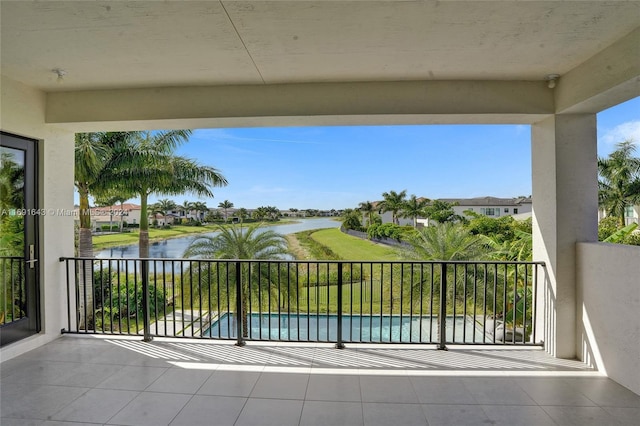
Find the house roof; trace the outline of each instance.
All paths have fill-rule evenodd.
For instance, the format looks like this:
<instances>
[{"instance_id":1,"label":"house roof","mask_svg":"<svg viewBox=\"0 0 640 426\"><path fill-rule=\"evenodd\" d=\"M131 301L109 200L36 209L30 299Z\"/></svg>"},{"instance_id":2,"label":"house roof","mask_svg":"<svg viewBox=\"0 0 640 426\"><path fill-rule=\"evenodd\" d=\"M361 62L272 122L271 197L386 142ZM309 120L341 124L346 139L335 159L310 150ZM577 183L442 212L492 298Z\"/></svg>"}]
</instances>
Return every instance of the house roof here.
<instances>
[{"instance_id":1,"label":"house roof","mask_svg":"<svg viewBox=\"0 0 640 426\"><path fill-rule=\"evenodd\" d=\"M486 197L464 198L454 198L440 199L440 201L444 201L450 203L456 203L460 206L519 206L523 204L530 204L532 201L530 197L504 198L485 196Z\"/></svg>"}]
</instances>

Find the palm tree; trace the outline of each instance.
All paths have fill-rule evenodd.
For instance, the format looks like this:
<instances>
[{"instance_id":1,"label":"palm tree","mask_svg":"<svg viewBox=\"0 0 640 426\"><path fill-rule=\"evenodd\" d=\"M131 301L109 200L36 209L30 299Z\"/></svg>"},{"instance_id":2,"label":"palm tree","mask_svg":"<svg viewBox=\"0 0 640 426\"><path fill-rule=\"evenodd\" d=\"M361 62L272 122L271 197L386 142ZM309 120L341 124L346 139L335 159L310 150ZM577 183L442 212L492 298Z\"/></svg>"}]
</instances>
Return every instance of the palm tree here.
<instances>
[{"instance_id":1,"label":"palm tree","mask_svg":"<svg viewBox=\"0 0 640 426\"><path fill-rule=\"evenodd\" d=\"M398 193L392 190L393 191L385 192L382 195L384 199L378 205L381 212L386 212L390 211L392 214L392 222L399 225L398 214L403 208L406 196L406 189Z\"/></svg>"},{"instance_id":2,"label":"palm tree","mask_svg":"<svg viewBox=\"0 0 640 426\"><path fill-rule=\"evenodd\" d=\"M94 258L92 239L91 219L89 201L90 194L101 193L95 188L102 185L105 193L104 184L110 184L109 180L104 182L102 173L112 156L113 143L122 136L122 134L106 133L77 133L75 137L74 172L74 182L79 194L79 218L78 257ZM93 266L91 262L83 262L83 270L79 275L79 315L82 327L89 325L84 323L84 318L89 324L93 319Z\"/></svg>"},{"instance_id":3,"label":"palm tree","mask_svg":"<svg viewBox=\"0 0 640 426\"><path fill-rule=\"evenodd\" d=\"M420 216L424 216L424 211L430 201L429 199L425 198L418 198L412 194L409 199L405 201L404 205L402 209L403 217L413 219L413 227L417 229L417 218Z\"/></svg>"},{"instance_id":4,"label":"palm tree","mask_svg":"<svg viewBox=\"0 0 640 426\"><path fill-rule=\"evenodd\" d=\"M179 206L178 205L179 210L184 213L185 219L188 215L190 211L191 212L194 208L194 203L193 203L186 200Z\"/></svg>"},{"instance_id":5,"label":"palm tree","mask_svg":"<svg viewBox=\"0 0 640 426\"><path fill-rule=\"evenodd\" d=\"M375 214L375 210L376 210L373 204L369 201L364 201L366 202L360 202L358 208L366 218L366 226L372 225L373 221L373 215Z\"/></svg>"},{"instance_id":6,"label":"palm tree","mask_svg":"<svg viewBox=\"0 0 640 426\"><path fill-rule=\"evenodd\" d=\"M630 205L634 205L640 203L640 158L633 156L636 148L633 141L629 140L617 144L617 149L606 158L602 158L598 159L598 169L600 177L599 182L599 205L605 209L607 215L617 217L621 226L625 226L625 208Z\"/></svg>"},{"instance_id":7,"label":"palm tree","mask_svg":"<svg viewBox=\"0 0 640 426\"><path fill-rule=\"evenodd\" d=\"M228 200L224 200L223 202L219 203L218 207L222 209L223 209L224 214L224 218L225 222L227 222L228 216L228 209L233 208L234 206L234 204Z\"/></svg>"},{"instance_id":8,"label":"palm tree","mask_svg":"<svg viewBox=\"0 0 640 426\"><path fill-rule=\"evenodd\" d=\"M177 206L175 202L171 200L165 198L160 200L152 206L153 210L152 213L159 213L165 216L171 211L176 210Z\"/></svg>"},{"instance_id":9,"label":"palm tree","mask_svg":"<svg viewBox=\"0 0 640 426\"><path fill-rule=\"evenodd\" d=\"M195 239L184 252L183 257L201 259L244 259L259 260L280 259L288 253L286 240L284 236L271 230L259 230L259 224L254 224L244 229L241 225L228 227L218 226L218 234L214 236L201 236ZM243 262L241 274L242 298L241 304L242 310L241 317L246 318L249 305L249 291L257 292L258 288L250 285L251 281L255 281L256 277L252 280L249 274L249 264ZM257 267L250 270L257 275L259 285L264 285L259 281L269 274L261 274ZM243 325L243 336L248 337L248 321L244 320ZM192 274L201 277L207 277L211 275L200 270L200 274ZM236 274L230 274L232 278Z\"/></svg>"},{"instance_id":10,"label":"palm tree","mask_svg":"<svg viewBox=\"0 0 640 426\"><path fill-rule=\"evenodd\" d=\"M248 210L245 208L240 208L237 212L237 214L241 223L242 223L244 219L248 218L249 216Z\"/></svg>"},{"instance_id":11,"label":"palm tree","mask_svg":"<svg viewBox=\"0 0 640 426\"><path fill-rule=\"evenodd\" d=\"M266 209L266 212L269 218L269 220L274 221L278 220L278 218L280 211L274 206L268 206L264 209Z\"/></svg>"},{"instance_id":12,"label":"palm tree","mask_svg":"<svg viewBox=\"0 0 640 426\"><path fill-rule=\"evenodd\" d=\"M484 240L479 236L470 234L462 225L448 222L433 226L420 228L409 241L413 249L408 254L413 258L423 260L454 261L462 261L480 259L486 255L487 251Z\"/></svg>"},{"instance_id":13,"label":"palm tree","mask_svg":"<svg viewBox=\"0 0 640 426\"><path fill-rule=\"evenodd\" d=\"M193 207L196 212L197 216L200 221L204 219L204 214L209 211L208 207L206 206L206 202L197 201L193 203Z\"/></svg>"},{"instance_id":14,"label":"palm tree","mask_svg":"<svg viewBox=\"0 0 640 426\"><path fill-rule=\"evenodd\" d=\"M191 133L190 129L154 132L131 132L131 139L126 143L117 145L114 151L114 156L104 177L140 197L141 211L139 242L139 257L148 258L149 250L148 223L148 198L150 194L171 195L178 195L188 192L193 193L199 196L213 197L212 187L226 186L227 180L216 168L201 165L191 159L173 154L177 146L187 141Z\"/></svg>"}]
</instances>

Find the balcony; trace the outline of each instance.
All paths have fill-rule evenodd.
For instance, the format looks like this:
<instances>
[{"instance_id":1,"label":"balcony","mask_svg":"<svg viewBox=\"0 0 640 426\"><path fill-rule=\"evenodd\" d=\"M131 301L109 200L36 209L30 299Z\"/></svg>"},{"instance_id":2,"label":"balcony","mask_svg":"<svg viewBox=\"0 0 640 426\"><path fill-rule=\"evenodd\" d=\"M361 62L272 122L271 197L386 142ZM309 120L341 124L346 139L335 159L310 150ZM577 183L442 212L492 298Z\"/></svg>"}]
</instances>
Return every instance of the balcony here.
<instances>
[{"instance_id":1,"label":"balcony","mask_svg":"<svg viewBox=\"0 0 640 426\"><path fill-rule=\"evenodd\" d=\"M477 369L462 362L436 371L444 377L418 377L394 370L323 386L336 402L328 411L315 390L323 375L300 372L274 378L262 358L246 364L258 369L237 415L229 423L252 423L251 412L262 402L260 424L287 410L264 403L263 383L270 385L274 397L295 406L296 423L305 423L319 406L326 415L351 404L342 394L358 384L360 415L354 423L390 423L383 413L392 413L395 423L405 423L397 413L423 413L419 423L576 424L632 424L638 417L638 400L625 389L640 393L638 330L640 306L637 287L639 249L597 243L597 112L640 95L637 47L640 43L636 4L626 2L532 2L501 1L499 6L477 2L318 2L285 7L279 2L189 2L176 7L170 2L146 2L135 8L89 2L62 2L45 7L39 2L2 2L2 132L35 140L38 146L36 193L41 208L73 209L74 132L116 130L207 128L242 126L505 123L531 125L534 258L545 262L547 275L538 287L537 338L545 347L492 345L500 354L487 360L506 362L505 354L536 354L550 364L582 360L581 371ZM2 424L29 424L62 417L96 422L139 423L159 424L181 419L196 404L216 406L213 400L202 402L200 390L180 388L182 381L209 379L225 370L188 370L114 344L132 339L140 348L167 351L163 338L140 344L141 336L60 336L60 330L84 333L88 328L69 316L65 265L58 258L73 255L73 219L49 214L39 218L39 309L42 328L37 334L2 347ZM480 345L459 350L445 339L403 347L391 359L416 353L455 360L452 356L481 350ZM296 343L248 341L245 347L199 339L197 346L245 353L265 346L270 360L275 347L292 347L290 358L296 359ZM344 342L346 349L336 350L333 343L305 343L304 348L324 349L340 360L347 354L362 355L361 343ZM149 396L164 395L152 386L167 373L175 394L154 408ZM284 384L295 389L299 378L307 385L295 398L278 391ZM129 376L136 386L122 389L104 382L112 377L124 384ZM439 393L415 385L418 378L440 386ZM232 404L221 405L213 418L224 424L223 414ZM46 71L63 66L69 73L62 79ZM543 79L551 73L561 74L556 86ZM374 347L380 354L395 348L387 342ZM445 404L423 398L449 395ZM162 374L142 380L147 368ZM147 335L161 318L148 321ZM593 365L599 372L583 371L584 365ZM101 21L99 31L85 23ZM435 351L443 341L450 351ZM547 374L553 377L522 377L529 374ZM153 413L167 413L163 420L152 417ZM230 381L243 384L240 374ZM402 399L407 388L413 398ZM350 423L345 413L339 424Z\"/></svg>"},{"instance_id":2,"label":"balcony","mask_svg":"<svg viewBox=\"0 0 640 426\"><path fill-rule=\"evenodd\" d=\"M207 261L152 259L100 259L64 258L69 288L68 326L62 338L2 364L2 424L50 421L137 425L185 424L248 425L356 425L421 424L428 425L497 424L566 425L634 424L640 410L640 397L583 362L554 358L541 348L534 330L538 279L544 276L544 266L537 262L381 262ZM531 333L512 333L506 338L497 338L494 316ZM455 318L467 318L477 328L456 325ZM518 290L534 298L517 300ZM91 291L83 291L85 282L91 281ZM169 304L157 300L158 291ZM242 319L254 318L245 328Z\"/></svg>"}]
</instances>

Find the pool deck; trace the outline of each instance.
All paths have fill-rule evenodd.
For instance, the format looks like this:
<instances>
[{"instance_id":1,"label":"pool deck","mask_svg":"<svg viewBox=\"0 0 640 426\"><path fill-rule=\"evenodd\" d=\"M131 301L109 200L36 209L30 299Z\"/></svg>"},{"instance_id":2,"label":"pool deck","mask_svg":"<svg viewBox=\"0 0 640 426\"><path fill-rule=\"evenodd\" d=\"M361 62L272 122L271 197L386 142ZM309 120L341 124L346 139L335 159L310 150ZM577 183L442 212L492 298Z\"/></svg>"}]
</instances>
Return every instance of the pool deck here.
<instances>
[{"instance_id":1,"label":"pool deck","mask_svg":"<svg viewBox=\"0 0 640 426\"><path fill-rule=\"evenodd\" d=\"M157 339L146 344L137 337L89 336L65 335L51 343L0 364L1 414L0 425L112 424L117 425L334 425L568 425L635 425L640 414L640 397L578 361L555 359L538 348L480 347L451 347L449 351L437 351L433 345L374 345L352 344L340 351L329 344L250 342L244 347L233 346L233 342L187 339Z\"/></svg>"}]
</instances>

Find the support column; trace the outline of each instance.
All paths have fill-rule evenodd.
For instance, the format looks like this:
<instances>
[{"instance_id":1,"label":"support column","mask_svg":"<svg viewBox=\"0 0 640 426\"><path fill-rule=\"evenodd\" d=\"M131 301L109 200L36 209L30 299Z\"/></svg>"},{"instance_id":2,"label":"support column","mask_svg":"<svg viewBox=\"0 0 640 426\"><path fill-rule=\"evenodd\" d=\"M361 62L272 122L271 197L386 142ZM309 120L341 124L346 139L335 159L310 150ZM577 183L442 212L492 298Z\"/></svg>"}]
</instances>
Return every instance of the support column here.
<instances>
[{"instance_id":1,"label":"support column","mask_svg":"<svg viewBox=\"0 0 640 426\"><path fill-rule=\"evenodd\" d=\"M597 242L597 143L595 114L575 114L571 115L555 115L532 125L533 240L535 260L544 260L547 265L546 280L541 280L538 290L539 304L537 330L544 330L545 349L552 355L562 358L576 358L576 336L578 288L576 278L576 242Z\"/></svg>"}]
</instances>

